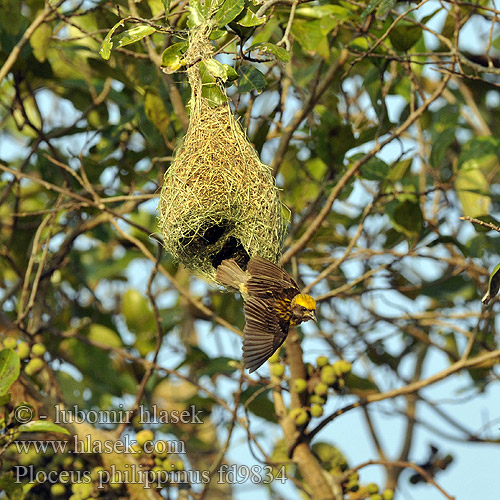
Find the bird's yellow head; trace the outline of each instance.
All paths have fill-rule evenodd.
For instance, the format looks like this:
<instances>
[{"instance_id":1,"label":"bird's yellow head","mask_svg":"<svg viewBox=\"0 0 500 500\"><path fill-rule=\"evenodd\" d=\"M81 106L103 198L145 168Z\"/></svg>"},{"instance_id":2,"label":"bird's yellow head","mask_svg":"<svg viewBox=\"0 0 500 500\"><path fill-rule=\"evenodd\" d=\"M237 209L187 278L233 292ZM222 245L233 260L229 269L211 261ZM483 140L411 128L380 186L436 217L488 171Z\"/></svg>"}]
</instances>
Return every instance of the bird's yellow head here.
<instances>
[{"instance_id":1,"label":"bird's yellow head","mask_svg":"<svg viewBox=\"0 0 500 500\"><path fill-rule=\"evenodd\" d=\"M292 299L291 304L292 315L291 320L291 325L297 325L305 321L312 320L316 321L316 303L314 299L310 295L304 294L298 294Z\"/></svg>"}]
</instances>

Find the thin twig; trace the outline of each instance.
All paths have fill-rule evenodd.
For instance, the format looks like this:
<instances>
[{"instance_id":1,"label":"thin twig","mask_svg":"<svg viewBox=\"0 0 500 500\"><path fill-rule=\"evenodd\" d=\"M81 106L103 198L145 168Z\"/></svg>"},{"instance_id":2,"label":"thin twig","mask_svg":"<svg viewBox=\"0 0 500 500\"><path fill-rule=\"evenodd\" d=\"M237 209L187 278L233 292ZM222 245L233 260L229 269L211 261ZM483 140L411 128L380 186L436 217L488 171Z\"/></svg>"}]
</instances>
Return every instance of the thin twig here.
<instances>
[{"instance_id":1,"label":"thin twig","mask_svg":"<svg viewBox=\"0 0 500 500\"><path fill-rule=\"evenodd\" d=\"M473 223L477 224L483 227L490 228L488 229L494 230L500 233L500 227L496 226L495 224L486 222L469 216L463 216L459 219L469 221Z\"/></svg>"}]
</instances>

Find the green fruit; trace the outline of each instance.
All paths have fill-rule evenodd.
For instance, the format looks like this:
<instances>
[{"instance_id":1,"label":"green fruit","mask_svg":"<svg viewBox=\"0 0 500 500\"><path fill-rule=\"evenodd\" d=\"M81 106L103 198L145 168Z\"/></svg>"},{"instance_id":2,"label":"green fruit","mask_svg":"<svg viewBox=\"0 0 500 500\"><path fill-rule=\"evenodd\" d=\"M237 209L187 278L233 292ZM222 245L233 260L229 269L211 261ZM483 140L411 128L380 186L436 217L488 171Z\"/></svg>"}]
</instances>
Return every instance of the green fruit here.
<instances>
[{"instance_id":1,"label":"green fruit","mask_svg":"<svg viewBox=\"0 0 500 500\"><path fill-rule=\"evenodd\" d=\"M144 448L145 442L149 442L154 440L154 434L152 430L148 430L144 429L138 432L137 431L136 438L137 444L142 448Z\"/></svg>"},{"instance_id":2,"label":"green fruit","mask_svg":"<svg viewBox=\"0 0 500 500\"><path fill-rule=\"evenodd\" d=\"M334 368L330 365L325 365L321 370L321 381L326 384L328 385L332 385L335 381L337 379Z\"/></svg>"},{"instance_id":3,"label":"green fruit","mask_svg":"<svg viewBox=\"0 0 500 500\"><path fill-rule=\"evenodd\" d=\"M118 481L119 477L116 477L110 481L109 484L109 485L111 489L116 491L121 489L122 483Z\"/></svg>"},{"instance_id":4,"label":"green fruit","mask_svg":"<svg viewBox=\"0 0 500 500\"><path fill-rule=\"evenodd\" d=\"M91 479L94 481L98 481L101 476L103 476L104 472L102 471L106 470L101 466L97 466L91 469Z\"/></svg>"},{"instance_id":5,"label":"green fruit","mask_svg":"<svg viewBox=\"0 0 500 500\"><path fill-rule=\"evenodd\" d=\"M82 470L84 467L84 463L82 459L78 458L73 461L73 465L72 466L74 470Z\"/></svg>"},{"instance_id":6,"label":"green fruit","mask_svg":"<svg viewBox=\"0 0 500 500\"><path fill-rule=\"evenodd\" d=\"M377 494L379 490L379 488L377 484L375 483L370 483L366 486L366 490L368 494Z\"/></svg>"},{"instance_id":7,"label":"green fruit","mask_svg":"<svg viewBox=\"0 0 500 500\"><path fill-rule=\"evenodd\" d=\"M370 495L369 500L383 500L382 495L381 495L377 493L375 494Z\"/></svg>"},{"instance_id":8,"label":"green fruit","mask_svg":"<svg viewBox=\"0 0 500 500\"><path fill-rule=\"evenodd\" d=\"M385 500L393 500L394 495L394 491L390 489L385 489L382 493L382 499Z\"/></svg>"},{"instance_id":9,"label":"green fruit","mask_svg":"<svg viewBox=\"0 0 500 500\"><path fill-rule=\"evenodd\" d=\"M328 390L328 385L323 382L320 382L315 386L314 391L316 395L323 396L327 394Z\"/></svg>"},{"instance_id":10,"label":"green fruit","mask_svg":"<svg viewBox=\"0 0 500 500\"><path fill-rule=\"evenodd\" d=\"M315 404L313 404L310 410L311 416L317 418L322 416L324 412L322 406Z\"/></svg>"},{"instance_id":11,"label":"green fruit","mask_svg":"<svg viewBox=\"0 0 500 500\"><path fill-rule=\"evenodd\" d=\"M32 358L28 363L24 369L26 375L31 376L37 373L43 368L44 364L42 359L38 358Z\"/></svg>"},{"instance_id":12,"label":"green fruit","mask_svg":"<svg viewBox=\"0 0 500 500\"><path fill-rule=\"evenodd\" d=\"M292 390L297 393L301 393L305 391L307 388L307 383L306 379L298 378L293 381L292 386Z\"/></svg>"},{"instance_id":13,"label":"green fruit","mask_svg":"<svg viewBox=\"0 0 500 500\"><path fill-rule=\"evenodd\" d=\"M279 362L279 351L276 351L268 360L268 361L270 364L274 364Z\"/></svg>"},{"instance_id":14,"label":"green fruit","mask_svg":"<svg viewBox=\"0 0 500 500\"><path fill-rule=\"evenodd\" d=\"M284 374L285 368L283 365L279 364L272 364L270 370L272 375L281 378Z\"/></svg>"},{"instance_id":15,"label":"green fruit","mask_svg":"<svg viewBox=\"0 0 500 500\"><path fill-rule=\"evenodd\" d=\"M133 428L136 432L140 431L142 427L142 422L139 413L132 418L131 424Z\"/></svg>"},{"instance_id":16,"label":"green fruit","mask_svg":"<svg viewBox=\"0 0 500 500\"><path fill-rule=\"evenodd\" d=\"M78 495L81 498L88 498L92 495L93 489L94 487L92 482L74 482L71 487L73 493Z\"/></svg>"},{"instance_id":17,"label":"green fruit","mask_svg":"<svg viewBox=\"0 0 500 500\"><path fill-rule=\"evenodd\" d=\"M21 359L25 359L29 357L31 349L28 343L24 341L21 341L17 346L16 352L20 358Z\"/></svg>"},{"instance_id":18,"label":"green fruit","mask_svg":"<svg viewBox=\"0 0 500 500\"><path fill-rule=\"evenodd\" d=\"M15 349L17 345L17 339L13 337L6 337L3 341L3 346L8 349Z\"/></svg>"},{"instance_id":19,"label":"green fruit","mask_svg":"<svg viewBox=\"0 0 500 500\"><path fill-rule=\"evenodd\" d=\"M338 378L333 385L333 388L338 391L342 390L345 386L345 380L342 378Z\"/></svg>"},{"instance_id":20,"label":"green fruit","mask_svg":"<svg viewBox=\"0 0 500 500\"><path fill-rule=\"evenodd\" d=\"M327 357L325 356L320 356L316 359L316 363L319 368L320 366L320 368L325 366L328 365L329 361Z\"/></svg>"},{"instance_id":21,"label":"green fruit","mask_svg":"<svg viewBox=\"0 0 500 500\"><path fill-rule=\"evenodd\" d=\"M186 468L185 467L183 461L179 459L180 460L175 461L174 466L175 470L182 471Z\"/></svg>"},{"instance_id":22,"label":"green fruit","mask_svg":"<svg viewBox=\"0 0 500 500\"><path fill-rule=\"evenodd\" d=\"M343 375L348 374L351 372L352 368L352 363L349 362L344 360L341 360L337 363L339 363L339 367Z\"/></svg>"},{"instance_id":23,"label":"green fruit","mask_svg":"<svg viewBox=\"0 0 500 500\"><path fill-rule=\"evenodd\" d=\"M154 450L153 450L156 457L163 459L167 457L169 453L169 446L167 442L162 440L158 440L154 445Z\"/></svg>"},{"instance_id":24,"label":"green fruit","mask_svg":"<svg viewBox=\"0 0 500 500\"><path fill-rule=\"evenodd\" d=\"M52 485L50 489L51 496L61 496L65 494L66 492L65 486L63 484L59 483L56 483Z\"/></svg>"},{"instance_id":25,"label":"green fruit","mask_svg":"<svg viewBox=\"0 0 500 500\"><path fill-rule=\"evenodd\" d=\"M349 481L346 487L348 491L355 492L359 490L359 484L357 480L355 481Z\"/></svg>"},{"instance_id":26,"label":"green fruit","mask_svg":"<svg viewBox=\"0 0 500 500\"><path fill-rule=\"evenodd\" d=\"M315 367L310 363L306 363L305 365L306 371L308 376L312 376L315 371Z\"/></svg>"},{"instance_id":27,"label":"green fruit","mask_svg":"<svg viewBox=\"0 0 500 500\"><path fill-rule=\"evenodd\" d=\"M36 450L34 448L30 447L29 451L24 453L19 454L19 464L23 466L34 465L38 465L44 456L39 453L37 454Z\"/></svg>"},{"instance_id":28,"label":"green fruit","mask_svg":"<svg viewBox=\"0 0 500 500\"><path fill-rule=\"evenodd\" d=\"M310 403L312 404L316 404L321 405L325 404L326 400L326 395L323 397L316 394L314 394L310 396Z\"/></svg>"},{"instance_id":29,"label":"green fruit","mask_svg":"<svg viewBox=\"0 0 500 500\"><path fill-rule=\"evenodd\" d=\"M332 366L334 370L334 372L337 377L341 377L343 375L342 368L342 361L340 360L338 361L336 361Z\"/></svg>"},{"instance_id":30,"label":"green fruit","mask_svg":"<svg viewBox=\"0 0 500 500\"><path fill-rule=\"evenodd\" d=\"M31 349L32 354L36 356L43 356L43 355L46 351L46 346L40 343L37 343L33 345Z\"/></svg>"},{"instance_id":31,"label":"green fruit","mask_svg":"<svg viewBox=\"0 0 500 500\"><path fill-rule=\"evenodd\" d=\"M307 411L303 408L295 408L290 411L290 417L294 420L296 425L299 426L305 425L308 419Z\"/></svg>"}]
</instances>

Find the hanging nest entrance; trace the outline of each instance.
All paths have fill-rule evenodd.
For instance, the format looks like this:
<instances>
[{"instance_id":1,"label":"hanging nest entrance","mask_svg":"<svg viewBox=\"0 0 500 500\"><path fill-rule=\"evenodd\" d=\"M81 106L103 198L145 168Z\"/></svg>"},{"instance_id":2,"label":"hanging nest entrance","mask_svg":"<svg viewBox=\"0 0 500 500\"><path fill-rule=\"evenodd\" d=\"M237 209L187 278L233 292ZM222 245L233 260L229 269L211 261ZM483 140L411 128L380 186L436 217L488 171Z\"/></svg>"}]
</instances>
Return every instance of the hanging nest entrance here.
<instances>
[{"instance_id":1,"label":"hanging nest entrance","mask_svg":"<svg viewBox=\"0 0 500 500\"><path fill-rule=\"evenodd\" d=\"M215 280L216 267L225 259L234 258L244 270L249 258L257 254L274 262L279 259L285 230L283 210L275 180L268 166L262 163L238 122L234 118L228 102L215 106L202 95L203 85L198 62L212 59L212 46L208 39L211 29L207 24L199 27L192 33L185 59L191 91L189 127L171 165L165 175L159 206L159 227L162 233L166 250L191 270L210 280ZM224 84L217 82L218 87L226 97Z\"/></svg>"}]
</instances>

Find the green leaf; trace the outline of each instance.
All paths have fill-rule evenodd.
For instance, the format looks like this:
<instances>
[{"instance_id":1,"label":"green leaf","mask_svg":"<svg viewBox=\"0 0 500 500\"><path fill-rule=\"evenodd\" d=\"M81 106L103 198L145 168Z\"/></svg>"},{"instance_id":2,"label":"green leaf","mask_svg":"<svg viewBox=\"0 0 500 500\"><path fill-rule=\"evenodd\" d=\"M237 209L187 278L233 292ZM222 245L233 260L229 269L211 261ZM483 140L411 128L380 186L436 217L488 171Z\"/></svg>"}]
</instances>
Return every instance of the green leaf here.
<instances>
[{"instance_id":1,"label":"green leaf","mask_svg":"<svg viewBox=\"0 0 500 500\"><path fill-rule=\"evenodd\" d=\"M412 157L398 162L394 164L390 167L390 169L387 179L393 182L400 181L404 176L407 170L411 167L413 161Z\"/></svg>"},{"instance_id":2,"label":"green leaf","mask_svg":"<svg viewBox=\"0 0 500 500\"><path fill-rule=\"evenodd\" d=\"M374 11L381 1L382 0L371 0L365 9L361 14L361 19L364 19Z\"/></svg>"},{"instance_id":3,"label":"green leaf","mask_svg":"<svg viewBox=\"0 0 500 500\"><path fill-rule=\"evenodd\" d=\"M225 0L223 4L217 12L214 17L214 19L218 27L221 28L229 23L234 19L241 13L243 9L245 4L245 0Z\"/></svg>"},{"instance_id":4,"label":"green leaf","mask_svg":"<svg viewBox=\"0 0 500 500\"><path fill-rule=\"evenodd\" d=\"M199 0L191 0L188 5L189 15L188 26L191 28L201 25L206 19L205 13L203 8Z\"/></svg>"},{"instance_id":5,"label":"green leaf","mask_svg":"<svg viewBox=\"0 0 500 500\"><path fill-rule=\"evenodd\" d=\"M365 397L371 394L376 394L380 392L379 388L371 379L363 378L353 373L350 373L344 376L347 389L348 387L352 393L357 395L361 397Z\"/></svg>"},{"instance_id":6,"label":"green leaf","mask_svg":"<svg viewBox=\"0 0 500 500\"><path fill-rule=\"evenodd\" d=\"M103 325L99 324L92 324L89 329L88 337L89 339L112 348L119 348L123 346L121 338L115 331Z\"/></svg>"},{"instance_id":7,"label":"green leaf","mask_svg":"<svg viewBox=\"0 0 500 500\"><path fill-rule=\"evenodd\" d=\"M280 24L279 18L271 18L267 23L260 28L253 38L253 43L255 44L269 41L273 35L274 31L277 29Z\"/></svg>"},{"instance_id":8,"label":"green leaf","mask_svg":"<svg viewBox=\"0 0 500 500\"><path fill-rule=\"evenodd\" d=\"M384 20L387 16L392 8L393 8L397 1L398 0L381 0L377 7L377 18L380 19Z\"/></svg>"},{"instance_id":9,"label":"green leaf","mask_svg":"<svg viewBox=\"0 0 500 500\"><path fill-rule=\"evenodd\" d=\"M215 357L207 360L207 365L200 370L199 373L200 375L217 376L223 374L227 375L233 373L238 369L236 364L232 358L224 357Z\"/></svg>"},{"instance_id":10,"label":"green leaf","mask_svg":"<svg viewBox=\"0 0 500 500\"><path fill-rule=\"evenodd\" d=\"M225 64L224 65L226 68L227 78L229 81L233 81L238 79L239 78L239 74L238 73L232 66Z\"/></svg>"},{"instance_id":11,"label":"green leaf","mask_svg":"<svg viewBox=\"0 0 500 500\"><path fill-rule=\"evenodd\" d=\"M11 349L3 349L0 353L0 396L6 394L9 389L19 376L20 370L20 360L18 354Z\"/></svg>"},{"instance_id":12,"label":"green leaf","mask_svg":"<svg viewBox=\"0 0 500 500\"><path fill-rule=\"evenodd\" d=\"M33 54L38 61L43 62L45 61L47 56L47 52L50 46L49 42L53 32L51 26L47 23L42 23L35 31L30 38L30 44L33 50Z\"/></svg>"},{"instance_id":13,"label":"green leaf","mask_svg":"<svg viewBox=\"0 0 500 500\"><path fill-rule=\"evenodd\" d=\"M394 48L400 51L407 51L416 44L422 35L422 27L408 21L400 21L389 34L390 40Z\"/></svg>"},{"instance_id":14,"label":"green leaf","mask_svg":"<svg viewBox=\"0 0 500 500\"><path fill-rule=\"evenodd\" d=\"M0 492L4 492L7 496L8 500L22 500L26 497L23 491L23 484L16 478L14 478L14 473L10 471L0 476ZM38 483L34 482L31 484L34 485Z\"/></svg>"},{"instance_id":15,"label":"green leaf","mask_svg":"<svg viewBox=\"0 0 500 500\"><path fill-rule=\"evenodd\" d=\"M167 129L170 122L170 117L162 98L155 92L151 90L147 90L145 96L144 101L145 113L148 120L152 122L162 135L166 136Z\"/></svg>"},{"instance_id":16,"label":"green leaf","mask_svg":"<svg viewBox=\"0 0 500 500\"><path fill-rule=\"evenodd\" d=\"M441 278L434 281L423 283L419 291L414 291L406 295L415 297L425 295L443 303L448 303L458 297L464 298L469 300L476 296L477 291L476 290L470 279L469 279L463 275L456 275L444 280Z\"/></svg>"},{"instance_id":17,"label":"green leaf","mask_svg":"<svg viewBox=\"0 0 500 500\"><path fill-rule=\"evenodd\" d=\"M352 15L350 11L346 8L339 5L334 5L331 4L327 5L314 5L313 7L305 5L299 6L296 10L296 18L315 19L320 19L326 17L332 17L340 21L346 19Z\"/></svg>"},{"instance_id":18,"label":"green leaf","mask_svg":"<svg viewBox=\"0 0 500 500\"><path fill-rule=\"evenodd\" d=\"M467 168L473 163L489 172L496 169L498 167L500 154L500 140L492 136L483 136L479 137L475 137L466 143L463 147L458 160L458 168Z\"/></svg>"},{"instance_id":19,"label":"green leaf","mask_svg":"<svg viewBox=\"0 0 500 500\"><path fill-rule=\"evenodd\" d=\"M224 2L224 0L204 0L204 12L207 14L212 14L216 12L221 6Z\"/></svg>"},{"instance_id":20,"label":"green leaf","mask_svg":"<svg viewBox=\"0 0 500 500\"><path fill-rule=\"evenodd\" d=\"M110 57L111 51L113 47L113 42L110 40L116 30L121 26L124 26L124 20L121 20L113 26L106 36L102 43L100 48L99 53L103 59L108 60Z\"/></svg>"},{"instance_id":21,"label":"green leaf","mask_svg":"<svg viewBox=\"0 0 500 500\"><path fill-rule=\"evenodd\" d=\"M366 164L361 167L360 172L360 176L366 180L383 181L387 179L390 169L389 165L388 165L382 160L377 157L372 157Z\"/></svg>"},{"instance_id":22,"label":"green leaf","mask_svg":"<svg viewBox=\"0 0 500 500\"><path fill-rule=\"evenodd\" d=\"M458 241L457 238L450 236L440 236L430 242L426 246L431 248L437 245L442 244L452 244L460 250L464 256L468 256L468 252L467 247Z\"/></svg>"},{"instance_id":23,"label":"green leaf","mask_svg":"<svg viewBox=\"0 0 500 500\"><path fill-rule=\"evenodd\" d=\"M329 56L329 50L328 41L323 24L323 18L311 21L297 20L292 25L291 32L295 39L305 51L318 54L326 60Z\"/></svg>"},{"instance_id":24,"label":"green leaf","mask_svg":"<svg viewBox=\"0 0 500 500\"><path fill-rule=\"evenodd\" d=\"M255 13L248 8L244 12L243 18L242 16L236 22L240 25L244 27L252 27L261 25L265 23L267 19L266 16L260 17L262 18L257 17Z\"/></svg>"},{"instance_id":25,"label":"green leaf","mask_svg":"<svg viewBox=\"0 0 500 500\"><path fill-rule=\"evenodd\" d=\"M171 45L164 50L162 56L162 68L165 73L173 73L179 69L183 64L182 60L183 56L189 45L188 42L179 42Z\"/></svg>"},{"instance_id":26,"label":"green leaf","mask_svg":"<svg viewBox=\"0 0 500 500\"><path fill-rule=\"evenodd\" d=\"M430 163L432 167L436 168L440 168L443 161L445 157L446 153L453 142L455 138L455 132L456 132L454 128L449 128L441 132L433 142L430 158Z\"/></svg>"},{"instance_id":27,"label":"green leaf","mask_svg":"<svg viewBox=\"0 0 500 500\"><path fill-rule=\"evenodd\" d=\"M157 31L154 27L147 25L142 25L130 29L123 32L118 35L112 37L111 41L114 47L122 47L136 42L146 37Z\"/></svg>"},{"instance_id":28,"label":"green leaf","mask_svg":"<svg viewBox=\"0 0 500 500\"><path fill-rule=\"evenodd\" d=\"M122 296L121 307L121 312L125 318L129 330L133 333L138 334L142 332L150 333L156 331L156 324L153 313L149 304L149 300L138 291L134 289L130 289Z\"/></svg>"},{"instance_id":29,"label":"green leaf","mask_svg":"<svg viewBox=\"0 0 500 500\"><path fill-rule=\"evenodd\" d=\"M266 390L254 398L253 396L259 389L259 387L254 386L248 388L241 393L241 403L252 413L270 422L276 423L277 421L273 402L269 398L270 390ZM248 405L246 404L248 400L252 400Z\"/></svg>"},{"instance_id":30,"label":"green leaf","mask_svg":"<svg viewBox=\"0 0 500 500\"><path fill-rule=\"evenodd\" d=\"M21 424L17 429L20 433L27 432L55 432L64 434L68 435L70 434L68 430L52 422L41 420L35 420L37 421L32 421L25 424Z\"/></svg>"},{"instance_id":31,"label":"green leaf","mask_svg":"<svg viewBox=\"0 0 500 500\"><path fill-rule=\"evenodd\" d=\"M204 85L202 88L202 95L208 102L211 107L216 107L225 103L229 100L227 96L221 89L218 85Z\"/></svg>"},{"instance_id":32,"label":"green leaf","mask_svg":"<svg viewBox=\"0 0 500 500\"><path fill-rule=\"evenodd\" d=\"M206 63L206 61L201 61L199 64L200 77L202 82L203 86L211 86L211 87L215 86L216 82L215 78L207 68Z\"/></svg>"},{"instance_id":33,"label":"green leaf","mask_svg":"<svg viewBox=\"0 0 500 500\"><path fill-rule=\"evenodd\" d=\"M215 59L211 58L203 61L206 69L213 77L223 79L221 80L226 81L227 77L227 70L225 66L221 63Z\"/></svg>"},{"instance_id":34,"label":"green leaf","mask_svg":"<svg viewBox=\"0 0 500 500\"><path fill-rule=\"evenodd\" d=\"M349 47L361 52L364 52L369 50L370 46L366 37L362 36L361 37L357 37L350 41L348 45Z\"/></svg>"},{"instance_id":35,"label":"green leaf","mask_svg":"<svg viewBox=\"0 0 500 500\"><path fill-rule=\"evenodd\" d=\"M246 52L249 52L254 50L258 50L259 54L266 55L271 54L281 61L286 62L290 61L290 55L287 50L272 43L266 42L261 42L263 43L258 43L251 46Z\"/></svg>"},{"instance_id":36,"label":"green leaf","mask_svg":"<svg viewBox=\"0 0 500 500\"><path fill-rule=\"evenodd\" d=\"M263 74L259 70L254 67L250 65L240 67L238 72L240 76L238 80L238 88L241 93L255 91L259 93L267 86L267 82Z\"/></svg>"},{"instance_id":37,"label":"green leaf","mask_svg":"<svg viewBox=\"0 0 500 500\"><path fill-rule=\"evenodd\" d=\"M411 238L418 237L423 229L423 216L418 202L409 198L405 199L401 197L386 204L385 209L386 214L388 215L395 229L400 232Z\"/></svg>"},{"instance_id":38,"label":"green leaf","mask_svg":"<svg viewBox=\"0 0 500 500\"><path fill-rule=\"evenodd\" d=\"M234 69L234 68L227 64L223 64L218 61L214 59L208 59L200 63L200 73L202 80L203 84L215 84L217 78L225 82L228 80L235 80L239 77L238 73Z\"/></svg>"},{"instance_id":39,"label":"green leaf","mask_svg":"<svg viewBox=\"0 0 500 500\"><path fill-rule=\"evenodd\" d=\"M228 31L224 29L221 30L217 29L213 29L210 34L209 39L212 40L217 40L224 36L228 35Z\"/></svg>"},{"instance_id":40,"label":"green leaf","mask_svg":"<svg viewBox=\"0 0 500 500\"><path fill-rule=\"evenodd\" d=\"M3 406L9 403L11 399L11 394L9 393L7 393L0 396L0 406Z\"/></svg>"},{"instance_id":41,"label":"green leaf","mask_svg":"<svg viewBox=\"0 0 500 500\"><path fill-rule=\"evenodd\" d=\"M171 0L161 0L161 2L164 8L165 12L165 16L168 16L169 12L170 12Z\"/></svg>"},{"instance_id":42,"label":"green leaf","mask_svg":"<svg viewBox=\"0 0 500 500\"><path fill-rule=\"evenodd\" d=\"M470 160L463 167L459 169L455 181L455 188L462 206L464 215L472 217L477 217L481 215L485 215L489 213L491 204L491 198L487 194L489 191L489 184L487 179L480 169L478 164L474 160Z\"/></svg>"},{"instance_id":43,"label":"green leaf","mask_svg":"<svg viewBox=\"0 0 500 500\"><path fill-rule=\"evenodd\" d=\"M491 274L489 278L488 289L482 299L482 303L486 306L490 302L492 298L496 296L500 288L500 263L498 263Z\"/></svg>"}]
</instances>

